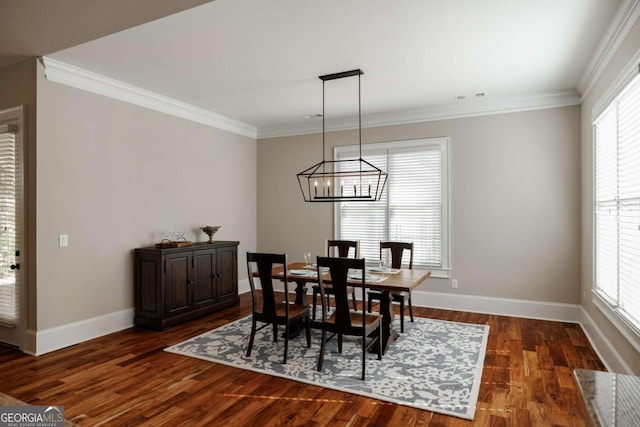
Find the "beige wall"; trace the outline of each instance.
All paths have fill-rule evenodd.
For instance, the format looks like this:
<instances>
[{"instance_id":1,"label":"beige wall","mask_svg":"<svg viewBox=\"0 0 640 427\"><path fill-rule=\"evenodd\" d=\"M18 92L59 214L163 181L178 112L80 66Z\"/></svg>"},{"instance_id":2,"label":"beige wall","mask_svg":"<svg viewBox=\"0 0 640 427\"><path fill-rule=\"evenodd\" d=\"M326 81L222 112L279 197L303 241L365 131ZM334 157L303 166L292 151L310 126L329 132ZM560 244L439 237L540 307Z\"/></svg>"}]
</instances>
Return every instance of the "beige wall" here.
<instances>
[{"instance_id":1,"label":"beige wall","mask_svg":"<svg viewBox=\"0 0 640 427\"><path fill-rule=\"evenodd\" d=\"M441 292L455 292L459 294L576 304L580 302L580 182L580 108L571 107L377 128L363 129L363 142L368 143L445 136L450 137L451 183L452 277L459 279L459 289L452 290L448 279L430 279L419 289ZM322 158L320 134L258 140L258 250L287 252L291 258L300 259L307 248L317 255L323 250L324 239L333 236L332 205L304 203L295 174ZM332 156L332 146L358 143L353 130L329 134L327 158Z\"/></svg>"},{"instance_id":2,"label":"beige wall","mask_svg":"<svg viewBox=\"0 0 640 427\"><path fill-rule=\"evenodd\" d=\"M21 296L27 301L26 328L34 331L37 325L36 308L36 260L34 255L36 248L35 210L36 196L35 162L36 152L36 59L29 59L11 66L0 68L0 110L23 106L24 118L27 127L26 138L24 142L24 160L25 218L25 233L26 245L21 250L21 261L23 278L26 284L26 295Z\"/></svg>"},{"instance_id":3,"label":"beige wall","mask_svg":"<svg viewBox=\"0 0 640 427\"><path fill-rule=\"evenodd\" d=\"M245 263L244 253L256 246L256 140L252 139L48 81L40 67L37 80L38 98L38 208L37 215L38 331L115 312L133 307L133 248L155 244L163 231L186 231L189 239L202 242L207 238L197 227L207 225L221 225L217 240L239 240L239 266ZM69 247L58 247L58 234L69 234ZM240 278L246 278L245 269L239 268Z\"/></svg>"},{"instance_id":4,"label":"beige wall","mask_svg":"<svg viewBox=\"0 0 640 427\"><path fill-rule=\"evenodd\" d=\"M592 291L594 281L593 234L593 160L592 109L627 64L640 48L640 23L636 22L632 30L611 60L604 72L583 101L581 113L582 129L582 257L582 289L584 297L584 308L602 334L607 338L628 367L631 372L640 375L640 353L636 348L640 348L640 337L628 328L624 328L625 333L635 342L636 349L628 339L624 337L592 302ZM618 365L610 367L615 371L626 373L626 367ZM593 336L598 335L599 331L590 331Z\"/></svg>"}]
</instances>

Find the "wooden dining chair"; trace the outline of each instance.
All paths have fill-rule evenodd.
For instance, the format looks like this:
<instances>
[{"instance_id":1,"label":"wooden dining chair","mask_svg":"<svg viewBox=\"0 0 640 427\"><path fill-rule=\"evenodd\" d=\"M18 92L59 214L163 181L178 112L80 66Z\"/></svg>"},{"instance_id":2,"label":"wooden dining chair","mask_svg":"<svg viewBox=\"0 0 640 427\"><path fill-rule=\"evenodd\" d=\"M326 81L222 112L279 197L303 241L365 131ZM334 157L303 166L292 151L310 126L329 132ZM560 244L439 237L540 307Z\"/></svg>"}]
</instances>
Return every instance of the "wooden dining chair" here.
<instances>
[{"instance_id":1,"label":"wooden dining chair","mask_svg":"<svg viewBox=\"0 0 640 427\"><path fill-rule=\"evenodd\" d=\"M289 335L292 323L299 322L305 322L306 331L307 347L311 346L310 322L308 305L297 305L290 301L290 297L287 280L283 280L284 284L284 293L283 298L276 299L273 285L272 270L275 266L283 266L283 278L287 278L287 254L252 253L247 251L247 268L252 300L252 327L246 356L250 357L256 332L271 324L273 328L273 341L277 343L278 325L285 325L284 342L284 356L283 363L286 364L288 351ZM260 280L261 292L257 291L254 281L254 274L256 270ZM257 322L266 323L257 329Z\"/></svg>"},{"instance_id":2,"label":"wooden dining chair","mask_svg":"<svg viewBox=\"0 0 640 427\"><path fill-rule=\"evenodd\" d=\"M322 310L322 319L321 323L322 335L321 347L318 361L317 370L321 372L324 359L326 344L333 336L338 335L338 352L342 353L343 335L356 336L362 338L362 370L361 379L365 380L366 352L378 339L378 360L382 359L382 315L366 313L363 306L361 311L349 310L349 297L348 287L361 288L364 302L365 284L365 259L318 257L317 264L319 272L318 277ZM331 280L331 288L335 301L335 309L330 315L326 291L327 287L320 270L328 267ZM360 278L357 285L353 284L347 284L349 273L360 272ZM368 337L378 330L373 338ZM328 339L327 332L333 333Z\"/></svg>"},{"instance_id":3,"label":"wooden dining chair","mask_svg":"<svg viewBox=\"0 0 640 427\"><path fill-rule=\"evenodd\" d=\"M380 242L380 259L383 259L383 251L387 251L390 253L391 261L391 268L398 269L402 267L402 260L405 249L409 251L409 261L408 268L412 270L413 264L413 242L388 242ZM414 322L414 318L412 309L411 292L391 292L392 301L400 303L400 314L401 332L404 333L404 315L405 299L407 300L411 322ZM372 312L372 300L381 300L382 292L371 290L367 293L368 299L368 311Z\"/></svg>"},{"instance_id":4,"label":"wooden dining chair","mask_svg":"<svg viewBox=\"0 0 640 427\"><path fill-rule=\"evenodd\" d=\"M359 258L359 240L325 240L326 257ZM317 296L319 292L319 285L313 285L312 288L313 292L312 301L312 318L316 319ZM357 305L355 290L352 288L347 289L349 290L352 296L353 308L356 309ZM332 294L330 284L324 288L327 294ZM350 256L351 253L354 256Z\"/></svg>"}]
</instances>

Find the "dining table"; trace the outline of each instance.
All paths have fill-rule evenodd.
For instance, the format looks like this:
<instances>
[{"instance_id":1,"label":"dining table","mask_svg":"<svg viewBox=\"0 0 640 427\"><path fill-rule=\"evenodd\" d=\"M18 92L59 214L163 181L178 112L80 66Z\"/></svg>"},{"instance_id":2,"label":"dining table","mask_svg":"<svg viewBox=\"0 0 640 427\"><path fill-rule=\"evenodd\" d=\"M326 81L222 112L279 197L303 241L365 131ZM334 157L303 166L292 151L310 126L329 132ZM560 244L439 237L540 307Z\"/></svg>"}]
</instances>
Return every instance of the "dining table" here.
<instances>
[{"instance_id":1,"label":"dining table","mask_svg":"<svg viewBox=\"0 0 640 427\"><path fill-rule=\"evenodd\" d=\"M375 268L375 272L368 269L365 273L365 288L382 292L379 307L379 312L382 316L382 342L378 342L369 350L373 353L377 353L379 344L381 345L383 355L388 349L390 344L399 337L399 333L394 329L394 313L391 293L396 292L410 292L431 276L431 271L422 269L389 269ZM316 266L299 262L295 262L287 265L287 281L296 283L296 293L295 304L302 305L308 305L307 296L307 283L318 283L318 274ZM272 278L284 281L283 266L273 267ZM323 273L323 283L332 284L328 270ZM347 282L356 285L361 285L361 280L351 279ZM363 300L363 310L366 304Z\"/></svg>"}]
</instances>

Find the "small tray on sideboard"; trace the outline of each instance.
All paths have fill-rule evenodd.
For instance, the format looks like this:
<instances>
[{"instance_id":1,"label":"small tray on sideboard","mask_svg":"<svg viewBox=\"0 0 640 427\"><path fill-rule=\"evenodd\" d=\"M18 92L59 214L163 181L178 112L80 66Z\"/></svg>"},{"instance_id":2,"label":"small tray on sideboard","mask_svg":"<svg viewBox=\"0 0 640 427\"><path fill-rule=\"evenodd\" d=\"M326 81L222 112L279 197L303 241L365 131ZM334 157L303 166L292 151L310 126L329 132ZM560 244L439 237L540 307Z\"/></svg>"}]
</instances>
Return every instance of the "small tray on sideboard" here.
<instances>
[{"instance_id":1,"label":"small tray on sideboard","mask_svg":"<svg viewBox=\"0 0 640 427\"><path fill-rule=\"evenodd\" d=\"M163 241L159 243L154 244L156 248L178 248L182 247L191 246L193 242L189 241Z\"/></svg>"}]
</instances>

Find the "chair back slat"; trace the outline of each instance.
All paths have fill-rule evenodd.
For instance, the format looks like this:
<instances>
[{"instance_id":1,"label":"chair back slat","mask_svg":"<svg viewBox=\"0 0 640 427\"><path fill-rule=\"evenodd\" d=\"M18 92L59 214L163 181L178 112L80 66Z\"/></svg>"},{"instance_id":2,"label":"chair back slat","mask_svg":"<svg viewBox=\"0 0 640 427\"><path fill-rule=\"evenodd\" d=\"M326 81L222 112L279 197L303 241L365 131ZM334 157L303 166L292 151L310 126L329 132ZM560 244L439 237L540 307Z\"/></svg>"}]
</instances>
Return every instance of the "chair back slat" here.
<instances>
[{"instance_id":1,"label":"chair back slat","mask_svg":"<svg viewBox=\"0 0 640 427\"><path fill-rule=\"evenodd\" d=\"M383 249L389 249L391 254L391 268L397 269L401 268L402 264L402 260L404 251L408 250L410 255L409 262L409 269L412 269L413 263L413 242L380 242L380 258L383 258Z\"/></svg>"},{"instance_id":2,"label":"chair back slat","mask_svg":"<svg viewBox=\"0 0 640 427\"><path fill-rule=\"evenodd\" d=\"M338 253L333 255L334 257L349 258L359 258L359 241L355 240L327 240L326 248L327 252L326 253L327 257L332 257L331 249L333 248ZM349 255L353 247L353 256Z\"/></svg>"}]
</instances>

